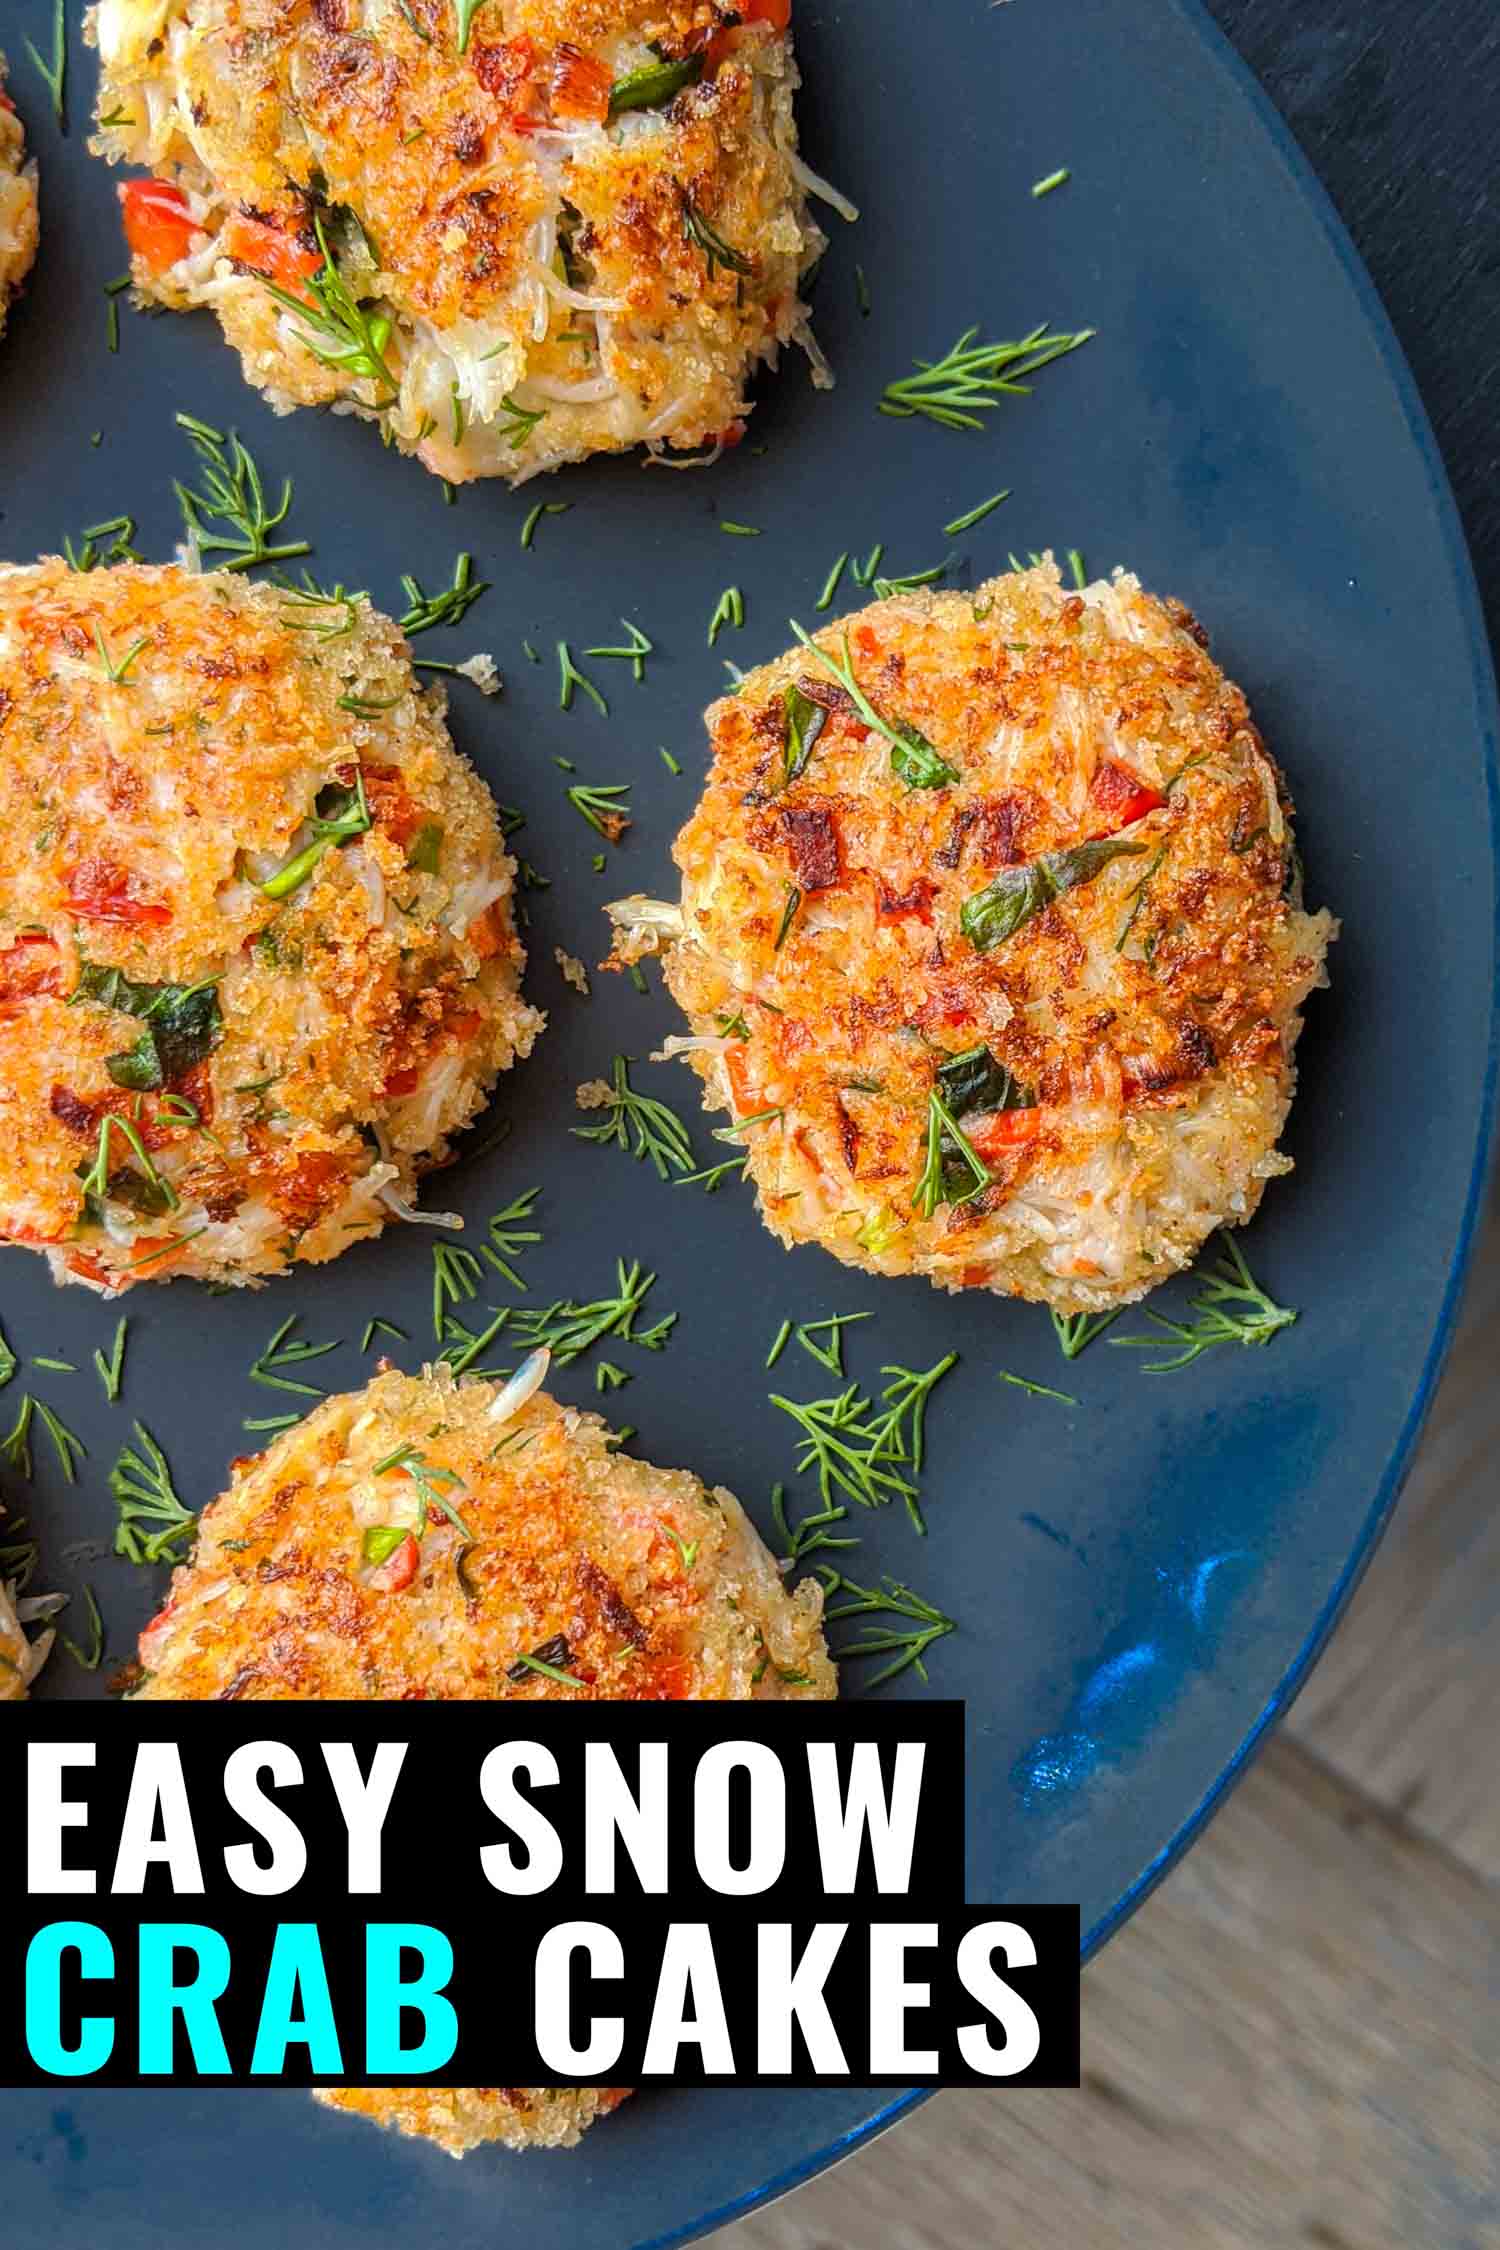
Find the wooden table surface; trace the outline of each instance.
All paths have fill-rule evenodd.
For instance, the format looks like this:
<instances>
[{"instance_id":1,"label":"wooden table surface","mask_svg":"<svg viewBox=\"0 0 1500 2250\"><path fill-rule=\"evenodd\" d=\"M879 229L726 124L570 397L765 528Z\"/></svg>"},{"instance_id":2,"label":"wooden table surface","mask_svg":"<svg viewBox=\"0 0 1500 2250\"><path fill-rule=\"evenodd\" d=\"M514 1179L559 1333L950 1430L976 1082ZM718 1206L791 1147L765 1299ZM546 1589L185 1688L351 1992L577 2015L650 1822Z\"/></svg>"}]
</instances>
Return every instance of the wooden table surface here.
<instances>
[{"instance_id":1,"label":"wooden table surface","mask_svg":"<svg viewBox=\"0 0 1500 2250\"><path fill-rule=\"evenodd\" d=\"M733 2250L974 2250L1041 2243L1080 2250L1500 2250L1500 1361L1500 1195L1468 1288L1463 1324L1405 1500L1344 1625L1277 1738L1198 1846L1084 1978L1082 2093L950 2093L810 2187L732 2230ZM1334 195L1374 273L1421 384L1463 509L1493 633L1500 629L1500 16L1495 0L1212 0L1213 11L1267 86Z\"/></svg>"}]
</instances>

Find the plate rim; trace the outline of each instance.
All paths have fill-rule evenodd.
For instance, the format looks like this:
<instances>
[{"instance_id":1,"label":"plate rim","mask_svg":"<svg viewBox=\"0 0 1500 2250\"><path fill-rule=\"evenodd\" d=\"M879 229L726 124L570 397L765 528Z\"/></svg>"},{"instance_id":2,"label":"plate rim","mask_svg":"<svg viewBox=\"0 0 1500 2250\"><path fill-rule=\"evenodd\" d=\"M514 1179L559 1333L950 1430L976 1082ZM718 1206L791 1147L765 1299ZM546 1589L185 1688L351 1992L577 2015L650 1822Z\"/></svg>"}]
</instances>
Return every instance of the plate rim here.
<instances>
[{"instance_id":1,"label":"plate rim","mask_svg":"<svg viewBox=\"0 0 1500 2250\"><path fill-rule=\"evenodd\" d=\"M1314 165L1254 71L1201 0L1164 0L1235 87L1265 132L1269 147L1300 196L1353 290L1428 479L1436 520L1469 648L1489 817L1488 842L1497 885L1491 947L1489 1028L1471 1174L1440 1307L1415 1393L1355 1544L1304 1640L1236 1749L1160 1850L1081 1938L1081 1961L1085 1966L1130 1918L1191 1848L1243 1778L1304 1686L1385 1535L1413 1465L1416 1448L1440 1386L1473 1260L1481 1213L1497 1146L1500 1082L1500 685L1471 552L1446 462L1402 342L1358 245ZM912 2087L839 2137L731 2200L668 2230L631 2243L630 2250L678 2250L777 2201L875 2140L931 2098L936 2089Z\"/></svg>"}]
</instances>

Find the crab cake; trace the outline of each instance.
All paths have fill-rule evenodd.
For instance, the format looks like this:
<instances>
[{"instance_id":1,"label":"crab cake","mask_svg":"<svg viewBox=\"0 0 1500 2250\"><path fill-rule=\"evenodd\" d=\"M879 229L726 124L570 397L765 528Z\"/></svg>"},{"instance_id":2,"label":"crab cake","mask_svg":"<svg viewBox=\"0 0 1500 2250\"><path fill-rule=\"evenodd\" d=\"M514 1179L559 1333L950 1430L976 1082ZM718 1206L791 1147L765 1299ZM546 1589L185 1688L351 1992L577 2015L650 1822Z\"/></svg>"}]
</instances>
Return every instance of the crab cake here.
<instances>
[{"instance_id":1,"label":"crab cake","mask_svg":"<svg viewBox=\"0 0 1500 2250\"><path fill-rule=\"evenodd\" d=\"M651 1700L832 1699L837 1683L821 1630L822 1590L807 1583L790 1592L735 1498L683 1471L664 1471L622 1456L600 1418L560 1407L539 1390L548 1355L537 1353L504 1388L435 1368L419 1379L385 1372L360 1393L330 1399L256 1458L238 1463L228 1492L203 1513L195 1558L175 1574L169 1601L139 1643L146 1699L402 1698ZM456 2155L490 2138L516 2146L569 2144L623 2089L346 2090L323 2098L439 2142Z\"/></svg>"},{"instance_id":2,"label":"crab cake","mask_svg":"<svg viewBox=\"0 0 1500 2250\"><path fill-rule=\"evenodd\" d=\"M523 955L510 917L513 874L488 792L448 741L439 694L418 688L402 634L360 598L332 603L231 576L133 565L77 575L56 560L0 570L0 1096L0 1240L44 1249L55 1276L110 1292L180 1273L241 1283L328 1258L411 1212L415 1179L481 1107L497 1073L529 1049L543 1020L518 995Z\"/></svg>"},{"instance_id":3,"label":"crab cake","mask_svg":"<svg viewBox=\"0 0 1500 2250\"><path fill-rule=\"evenodd\" d=\"M674 848L684 879L681 909L637 899L615 907L618 960L657 950L694 1035L675 1042L705 1080L705 1104L738 1118L765 1221L782 1243L818 1242L850 1266L1045 1301L1061 1312L1106 1311L1138 1297L1192 1259L1212 1228L1250 1218L1267 1179L1291 1168L1276 1146L1291 1101L1302 1002L1324 978L1330 916L1305 912L1287 795L1241 694L1214 665L1191 615L1122 574L1080 592L1064 589L1051 559L967 595L922 593L884 600L754 674L708 713L714 760L704 796Z\"/></svg>"},{"instance_id":4,"label":"crab cake","mask_svg":"<svg viewBox=\"0 0 1500 2250\"><path fill-rule=\"evenodd\" d=\"M102 63L95 151L153 172L120 188L135 285L146 299L173 309L212 306L253 383L280 409L326 403L379 421L385 437L452 482L499 475L514 482L598 452L719 447L742 435L749 373L796 339L827 381L798 288L824 241L807 214L796 140L789 0L486 0L476 9L442 0L103 0L87 19Z\"/></svg>"},{"instance_id":5,"label":"crab cake","mask_svg":"<svg viewBox=\"0 0 1500 2250\"><path fill-rule=\"evenodd\" d=\"M39 230L36 165L25 160L25 134L5 85L7 70L4 56L0 53L0 334L11 302L31 268L37 249Z\"/></svg>"}]
</instances>

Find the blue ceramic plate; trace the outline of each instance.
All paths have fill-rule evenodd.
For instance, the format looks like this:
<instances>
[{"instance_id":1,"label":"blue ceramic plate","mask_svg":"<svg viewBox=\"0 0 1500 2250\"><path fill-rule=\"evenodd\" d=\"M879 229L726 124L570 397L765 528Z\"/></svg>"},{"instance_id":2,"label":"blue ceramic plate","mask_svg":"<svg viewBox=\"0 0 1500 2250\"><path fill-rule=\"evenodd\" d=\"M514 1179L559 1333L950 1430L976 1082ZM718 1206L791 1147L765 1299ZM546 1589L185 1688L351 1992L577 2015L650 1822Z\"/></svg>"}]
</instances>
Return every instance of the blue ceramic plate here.
<instances>
[{"instance_id":1,"label":"blue ceramic plate","mask_svg":"<svg viewBox=\"0 0 1500 2250\"><path fill-rule=\"evenodd\" d=\"M349 422L266 415L209 323L123 317L119 355L106 353L103 284L122 264L111 179L83 153L90 61L75 47L71 133L60 141L25 62L14 80L43 163L44 253L0 361L4 552L22 559L125 509L155 556L177 535L170 479L187 466L174 409L239 427L275 475L290 474L318 568L396 603L402 570L437 584L467 547L495 589L433 655L496 651L509 677L501 704L457 685L454 730L505 799L528 812L520 847L553 885L531 896L532 989L553 1027L497 1101L511 1135L442 1184L473 1220L536 1183L547 1240L528 1265L542 1296L599 1294L621 1250L657 1271L660 1306L683 1315L669 1351L633 1357L624 1405L645 1456L730 1482L759 1514L792 1460L761 1362L781 1317L878 1311L849 1337L852 1373L963 1355L933 1413L927 1541L896 1514L865 1524L853 1574L906 1577L961 1625L934 1653L931 1691L965 1698L970 1726L969 1888L975 1897L1079 1897L1096 1947L1189 1841L1305 1674L1392 1506L1440 1366L1468 1244L1491 1112L1495 964L1494 701L1473 589L1440 463L1383 315L1332 213L1264 104L1196 7L1172 0L924 7L916 44L907 0L797 0L807 154L863 206L858 229L839 228L815 301L839 389L815 395L800 364L766 385L750 443L708 476L648 476L625 462L570 473L543 493L572 503L523 554L518 531L535 497L475 486L446 508L439 486ZM613 978L579 1001L551 966L555 944L597 959L605 897L669 884L668 847L704 765L700 717L729 657L747 667L778 650L838 551L885 542L889 571L923 569L946 551L940 527L1004 484L1015 497L957 549L960 585L1003 565L1005 550L1072 546L1187 600L1250 695L1298 797L1311 898L1344 918L1331 994L1313 999L1290 1138L1297 1176L1273 1187L1246 1244L1261 1279L1303 1317L1265 1351L1224 1351L1170 1378L1101 1343L1065 1371L1043 1312L848 1277L814 1250L783 1256L733 1187L708 1200L571 1137L573 1088L621 1048L644 1058L672 1015ZM832 2091L638 2098L569 2157L449 2159L320 2113L301 2095L8 2095L3 2202L16 2240L150 2250L201 2241L231 2206L237 2250L334 2250L375 2239L474 2250L521 2242L594 2250L682 2240L817 2170L901 2112L887 2097ZM125 1401L109 1409L92 1376L23 1372L88 1444L76 1487L39 1448L30 1504L56 1580L97 1584L114 1661L127 1655L157 1589L113 1560L69 1566L71 1543L110 1536L106 1474L135 1414L165 1443L185 1493L217 1491L246 1417L284 1403L245 1380L272 1327L296 1311L309 1337L345 1339L318 1379L353 1384L371 1313L424 1336L430 1245L412 1231L256 1295L211 1299L185 1284L133 1293ZM976 436L878 417L881 387L974 322L1010 335L1042 319L1100 333ZM17 1350L87 1363L115 1316L83 1292L53 1293L28 1253L0 1255L0 1317ZM610 714L558 711L555 672L521 650L612 640L625 613L659 644L646 687L609 672ZM602 877L554 757L591 783L632 782L636 825ZM744 588L746 624L708 651L707 617L731 578ZM50 38L48 0L12 0L9 47ZM997 1385L999 1367L1077 1394L1076 1410ZM44 1692L90 1697L100 1685L59 1657ZM662 1068L641 1078L691 1112L690 1081ZM823 1371L784 1360L777 1378L816 1396ZM721 537L717 513L765 528L757 542ZM1030 184L1064 164L1072 183L1037 203ZM584 1366L558 1388L592 1400Z\"/></svg>"}]
</instances>

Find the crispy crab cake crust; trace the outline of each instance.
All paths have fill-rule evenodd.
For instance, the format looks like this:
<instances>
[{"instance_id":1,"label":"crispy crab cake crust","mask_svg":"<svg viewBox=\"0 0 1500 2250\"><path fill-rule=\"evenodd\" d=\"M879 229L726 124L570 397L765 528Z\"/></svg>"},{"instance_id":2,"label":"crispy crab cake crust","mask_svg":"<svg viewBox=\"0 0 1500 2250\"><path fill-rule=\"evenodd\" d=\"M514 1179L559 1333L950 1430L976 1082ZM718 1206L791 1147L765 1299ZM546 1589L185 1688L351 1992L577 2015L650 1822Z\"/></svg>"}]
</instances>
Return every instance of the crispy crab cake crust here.
<instances>
[{"instance_id":1,"label":"crispy crab cake crust","mask_svg":"<svg viewBox=\"0 0 1500 2250\"><path fill-rule=\"evenodd\" d=\"M237 1464L229 1490L203 1512L195 1557L175 1573L167 1604L140 1639L144 1699L455 1697L469 1699L832 1699L837 1679L822 1636L820 1588L808 1583L791 1592L731 1493L620 1455L600 1418L560 1407L542 1392L497 1422L497 1385L456 1381L441 1367L419 1379L386 1372L360 1393L331 1398L257 1457ZM625 2089L341 2090L318 2098L439 2143L455 2155L492 2138L516 2147L570 2145ZM393 1588L361 1556L367 1528L413 1523L417 1498L407 1471L376 1469L408 1445L439 1475L474 1542L431 1511L414 1576ZM527 1669L519 1660L542 1649L576 1686Z\"/></svg>"},{"instance_id":2,"label":"crispy crab cake crust","mask_svg":"<svg viewBox=\"0 0 1500 2250\"><path fill-rule=\"evenodd\" d=\"M180 1273L240 1282L331 1257L410 1207L417 1174L480 1109L497 1073L528 1051L543 1020L522 1002L511 898L514 874L487 790L448 741L440 697L419 688L399 629L362 603L330 606L232 576L133 566L77 574L56 561L0 570L0 825L11 843L0 878L0 1239L43 1248L57 1277L111 1290ZM318 838L318 806L372 823L344 840Z\"/></svg>"},{"instance_id":3,"label":"crispy crab cake crust","mask_svg":"<svg viewBox=\"0 0 1500 2250\"><path fill-rule=\"evenodd\" d=\"M460 55L451 0L102 0L87 21L101 52L100 125L93 147L111 159L148 167L182 199L150 210L123 188L138 289L172 309L211 305L252 381L279 407L331 403L380 418L393 440L450 481L497 474L513 481L599 451L709 445L738 437L750 370L808 331L798 283L824 242L807 215L796 158L792 45L773 2L734 11L697 0L487 0ZM265 289L264 276L295 292L322 261L313 219L321 211L340 270L371 317L391 323L377 366L335 367L307 348L308 325ZM611 85L667 58L702 72L668 104L611 116Z\"/></svg>"},{"instance_id":4,"label":"crispy crab cake crust","mask_svg":"<svg viewBox=\"0 0 1500 2250\"><path fill-rule=\"evenodd\" d=\"M39 238L39 221L36 164L26 160L24 129L5 89L7 70L5 59L0 53L0 334L4 330L7 310L34 262Z\"/></svg>"},{"instance_id":5,"label":"crispy crab cake crust","mask_svg":"<svg viewBox=\"0 0 1500 2250\"><path fill-rule=\"evenodd\" d=\"M1104 1311L1137 1298L1192 1259L1213 1228L1250 1218L1267 1179L1291 1167L1276 1148L1294 1087L1293 1049L1335 925L1303 909L1288 797L1241 693L1213 664L1191 615L1123 574L1081 592L1065 589L1051 561L966 595L921 593L887 600L815 636L887 723L918 728L943 762L935 785L908 786L893 769L893 748L824 665L799 646L708 712L714 762L703 797L674 847L684 883L680 910L639 899L615 907L618 962L661 950L667 983L692 1022L691 1061L705 1083L705 1104L748 1120L749 1167L767 1226L785 1245L817 1241L848 1265L1046 1301L1061 1312ZM1007 898L1030 891L1030 910L1008 935L975 927L973 901L998 883ZM958 1120L980 1167L969 1166L931 1102L962 1098L976 1056L986 1086ZM788 783L790 720L819 730L802 774ZM928 1212L919 1197L936 1123L943 1195ZM1087 873L1053 856L1107 839Z\"/></svg>"}]
</instances>

